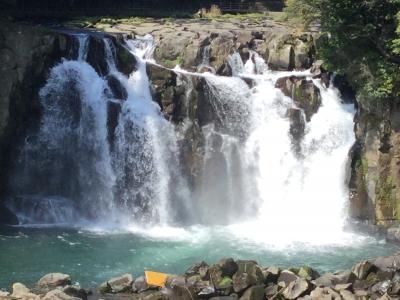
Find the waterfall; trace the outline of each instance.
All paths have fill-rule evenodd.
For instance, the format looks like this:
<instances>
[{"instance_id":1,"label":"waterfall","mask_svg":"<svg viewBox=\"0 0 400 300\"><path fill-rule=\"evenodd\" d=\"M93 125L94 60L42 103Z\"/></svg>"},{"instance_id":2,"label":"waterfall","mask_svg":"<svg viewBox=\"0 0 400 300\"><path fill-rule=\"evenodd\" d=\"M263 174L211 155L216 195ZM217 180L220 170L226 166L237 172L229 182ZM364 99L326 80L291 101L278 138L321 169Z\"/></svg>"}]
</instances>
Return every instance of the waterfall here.
<instances>
[{"instance_id":1,"label":"waterfall","mask_svg":"<svg viewBox=\"0 0 400 300\"><path fill-rule=\"evenodd\" d=\"M152 98L149 79L146 72L146 63L152 62L154 42L151 36L126 41L125 47L136 57L136 69L128 77L118 70L116 47L112 38L106 37L102 41L108 73L102 77L86 62L90 41L87 35L77 35L80 46L75 60L64 60L52 69L46 85L39 91L43 112L40 128L27 137L20 156L12 185L15 196L7 203L22 219L30 223L71 223L81 220L108 223L133 224L140 227L196 225L224 225L232 234L254 241L266 241L277 244L292 241L326 242L339 241L344 238L343 229L346 217L347 188L345 182L345 168L348 151L354 142L353 123L354 107L342 103L338 91L333 87L325 88L307 72L272 72L257 53L250 51L248 60L244 63L239 53L234 53L228 58L234 77L217 76L210 73L190 73L175 67L178 85L184 86L187 100L200 83L199 104L208 113L199 131L201 150L200 169L194 185L189 188L180 155L186 130L196 121L189 113L190 102L184 104L187 118L180 127L175 125L165 119L158 104ZM305 76L319 88L323 100L319 110L304 127L304 133L295 148L290 130L291 126L288 111L299 106L274 86L279 78L291 75ZM208 48L204 47L202 65L208 65ZM34 209L24 209L27 203L34 203ZM193 76L198 84L193 83Z\"/></svg>"}]
</instances>

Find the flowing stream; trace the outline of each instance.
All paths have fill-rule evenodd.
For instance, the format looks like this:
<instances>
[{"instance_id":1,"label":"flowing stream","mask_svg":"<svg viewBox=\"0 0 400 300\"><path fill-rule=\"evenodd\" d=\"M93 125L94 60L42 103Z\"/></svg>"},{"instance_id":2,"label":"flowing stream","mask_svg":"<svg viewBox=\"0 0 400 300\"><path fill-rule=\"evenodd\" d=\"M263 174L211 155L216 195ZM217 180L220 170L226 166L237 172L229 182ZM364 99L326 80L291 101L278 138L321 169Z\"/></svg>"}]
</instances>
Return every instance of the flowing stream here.
<instances>
[{"instance_id":1,"label":"flowing stream","mask_svg":"<svg viewBox=\"0 0 400 300\"><path fill-rule=\"evenodd\" d=\"M75 36L80 45L76 60L65 60L53 68L45 85L40 92L43 115L39 129L26 138L10 184L14 195L6 204L20 217L21 226L0 230L0 289L15 280L33 282L47 272L61 271L70 274L81 283L92 285L119 273L132 272L138 275L146 268L180 273L193 262L204 259L212 262L226 255L257 260L264 265L311 265L322 271L346 268L358 260L393 252L396 246L346 230L348 193L346 179L348 153L355 140L353 129L354 108L352 104L343 104L335 87L326 88L317 80L312 80L321 92L321 107L308 123L304 121L304 134L297 143L290 134L291 123L286 112L299 107L274 86L278 79L290 75L304 76L311 80L309 72L272 72L258 55L252 52L248 61L244 63L237 53L229 58L234 77L222 77L207 73L190 73L178 67L174 69L189 95L193 89L190 78L199 76L204 82L204 96L210 108L212 119L200 129L204 143L197 184L193 187L186 176L181 158L182 132L164 117L158 104L153 100L145 63L152 63L153 42L150 36L126 41L126 46L137 59L136 70L126 77L116 67L116 51L112 40L104 37L103 44L108 73L101 77L87 61L88 36L80 34ZM209 63L208 49L204 49L203 67ZM123 87L123 98L115 94L115 86Z\"/></svg>"}]
</instances>

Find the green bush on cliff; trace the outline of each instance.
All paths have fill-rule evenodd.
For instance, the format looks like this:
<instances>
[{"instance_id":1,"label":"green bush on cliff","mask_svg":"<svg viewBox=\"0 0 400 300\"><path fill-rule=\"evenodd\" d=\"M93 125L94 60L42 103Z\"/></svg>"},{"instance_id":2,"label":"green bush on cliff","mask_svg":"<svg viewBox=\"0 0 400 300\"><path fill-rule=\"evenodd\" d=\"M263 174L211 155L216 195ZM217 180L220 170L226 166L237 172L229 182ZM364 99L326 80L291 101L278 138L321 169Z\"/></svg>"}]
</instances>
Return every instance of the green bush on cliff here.
<instances>
[{"instance_id":1,"label":"green bush on cliff","mask_svg":"<svg viewBox=\"0 0 400 300\"><path fill-rule=\"evenodd\" d=\"M353 87L357 92L358 99L365 107L374 111L390 101L400 102L400 0L309 0L287 0L285 10L288 17L301 19L304 24L308 25L314 21L319 22L321 26L322 36L318 43L320 57L325 60L327 69L346 75Z\"/></svg>"}]
</instances>

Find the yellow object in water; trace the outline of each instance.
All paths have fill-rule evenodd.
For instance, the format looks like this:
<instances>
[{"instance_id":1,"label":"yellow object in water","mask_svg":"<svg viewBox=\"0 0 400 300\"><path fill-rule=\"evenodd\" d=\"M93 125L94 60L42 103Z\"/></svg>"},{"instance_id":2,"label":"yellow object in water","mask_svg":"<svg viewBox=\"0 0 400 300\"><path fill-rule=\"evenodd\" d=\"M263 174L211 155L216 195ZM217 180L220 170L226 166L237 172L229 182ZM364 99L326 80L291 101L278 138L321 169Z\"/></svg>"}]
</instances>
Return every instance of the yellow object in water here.
<instances>
[{"instance_id":1,"label":"yellow object in water","mask_svg":"<svg viewBox=\"0 0 400 300\"><path fill-rule=\"evenodd\" d=\"M151 286L162 287L164 287L167 279L167 278L172 275L168 274L150 271L145 271L145 276L147 284Z\"/></svg>"}]
</instances>

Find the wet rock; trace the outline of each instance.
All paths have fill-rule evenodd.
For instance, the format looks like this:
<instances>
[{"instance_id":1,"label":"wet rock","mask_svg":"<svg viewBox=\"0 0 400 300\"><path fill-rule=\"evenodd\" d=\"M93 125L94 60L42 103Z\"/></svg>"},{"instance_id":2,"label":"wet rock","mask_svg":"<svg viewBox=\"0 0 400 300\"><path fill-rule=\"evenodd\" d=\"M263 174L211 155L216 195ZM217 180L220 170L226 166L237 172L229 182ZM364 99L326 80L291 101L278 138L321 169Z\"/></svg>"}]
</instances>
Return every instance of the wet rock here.
<instances>
[{"instance_id":1,"label":"wet rock","mask_svg":"<svg viewBox=\"0 0 400 300\"><path fill-rule=\"evenodd\" d=\"M87 300L88 296L90 293L91 292L84 289L79 286L71 285L72 286L67 286L62 289L63 292L69 296L79 298L85 300Z\"/></svg>"},{"instance_id":2,"label":"wet rock","mask_svg":"<svg viewBox=\"0 0 400 300\"><path fill-rule=\"evenodd\" d=\"M290 300L292 299L296 299L301 296L305 294L309 291L311 287L309 283L305 280L300 278L298 279L293 281L289 283L289 285L283 290L282 294L285 298Z\"/></svg>"},{"instance_id":3,"label":"wet rock","mask_svg":"<svg viewBox=\"0 0 400 300\"><path fill-rule=\"evenodd\" d=\"M81 300L81 298L70 296L65 293L62 290L56 289L47 293L42 299L43 300Z\"/></svg>"},{"instance_id":4,"label":"wet rock","mask_svg":"<svg viewBox=\"0 0 400 300\"><path fill-rule=\"evenodd\" d=\"M116 66L119 71L127 76L128 76L137 69L137 62L135 56L127 49L120 43L116 43Z\"/></svg>"},{"instance_id":5,"label":"wet rock","mask_svg":"<svg viewBox=\"0 0 400 300\"><path fill-rule=\"evenodd\" d=\"M191 276L199 274L200 270L200 269L208 267L208 264L205 262L204 261L196 263L190 267L189 268L185 273L186 275Z\"/></svg>"},{"instance_id":6,"label":"wet rock","mask_svg":"<svg viewBox=\"0 0 400 300\"><path fill-rule=\"evenodd\" d=\"M304 136L305 126L305 117L304 119L302 110L295 108L289 108L287 114L290 121L290 131L289 131L294 141L300 141L303 136Z\"/></svg>"},{"instance_id":7,"label":"wet rock","mask_svg":"<svg viewBox=\"0 0 400 300\"><path fill-rule=\"evenodd\" d=\"M122 85L120 81L115 76L111 75L110 74L107 78L108 85L114 98L122 100L126 100L128 96L128 94L126 90Z\"/></svg>"},{"instance_id":8,"label":"wet rock","mask_svg":"<svg viewBox=\"0 0 400 300\"><path fill-rule=\"evenodd\" d=\"M231 258L224 258L217 262L217 263L220 267L222 272L222 276L227 276L231 277L237 272L238 268L238 266L236 262Z\"/></svg>"},{"instance_id":9,"label":"wet rock","mask_svg":"<svg viewBox=\"0 0 400 300\"><path fill-rule=\"evenodd\" d=\"M51 273L44 276L38 281L37 285L41 288L47 288L49 289L54 288L60 286L65 286L71 284L71 278L69 275L60 273Z\"/></svg>"},{"instance_id":10,"label":"wet rock","mask_svg":"<svg viewBox=\"0 0 400 300\"><path fill-rule=\"evenodd\" d=\"M32 293L31 292L24 284L18 283L14 283L12 287L12 292L11 297L12 297L25 300L39 300L40 298L39 296Z\"/></svg>"},{"instance_id":11,"label":"wet rock","mask_svg":"<svg viewBox=\"0 0 400 300\"><path fill-rule=\"evenodd\" d=\"M136 293L141 293L149 289L150 288L148 285L144 276L140 276L133 282L132 287L132 291Z\"/></svg>"},{"instance_id":12,"label":"wet rock","mask_svg":"<svg viewBox=\"0 0 400 300\"><path fill-rule=\"evenodd\" d=\"M86 61L94 68L99 75L103 76L107 74L108 72L108 67L107 62L105 59L105 46L102 37L98 36L90 35L88 38L88 49Z\"/></svg>"},{"instance_id":13,"label":"wet rock","mask_svg":"<svg viewBox=\"0 0 400 300\"><path fill-rule=\"evenodd\" d=\"M366 279L370 272L372 272L374 269L373 265L368 261L363 261L358 263L354 266L353 266L352 270L351 270L353 274L355 274L357 278L361 280Z\"/></svg>"},{"instance_id":14,"label":"wet rock","mask_svg":"<svg viewBox=\"0 0 400 300\"><path fill-rule=\"evenodd\" d=\"M249 261L239 260L237 262L238 268L237 272L233 276L233 288L236 293L240 292L249 287L249 286L258 285L262 284L264 280L262 270L257 264L257 263L253 261Z\"/></svg>"},{"instance_id":15,"label":"wet rock","mask_svg":"<svg viewBox=\"0 0 400 300\"><path fill-rule=\"evenodd\" d=\"M277 281L278 285L285 288L286 287L292 282L300 278L295 274L292 272L288 270L283 270L280 274Z\"/></svg>"},{"instance_id":16,"label":"wet rock","mask_svg":"<svg viewBox=\"0 0 400 300\"><path fill-rule=\"evenodd\" d=\"M124 274L124 275L117 277L111 279L106 282L102 283L99 288L100 293L119 293L131 291L132 287L132 284L134 280L133 276L130 274Z\"/></svg>"},{"instance_id":17,"label":"wet rock","mask_svg":"<svg viewBox=\"0 0 400 300\"><path fill-rule=\"evenodd\" d=\"M268 284L269 283L277 283L277 280L280 274L281 270L279 267L272 266L268 268L263 270L264 282L264 283Z\"/></svg>"},{"instance_id":18,"label":"wet rock","mask_svg":"<svg viewBox=\"0 0 400 300\"><path fill-rule=\"evenodd\" d=\"M263 300L265 295L264 286L262 285L258 285L260 286L253 286L247 289L240 298L240 300Z\"/></svg>"},{"instance_id":19,"label":"wet rock","mask_svg":"<svg viewBox=\"0 0 400 300\"><path fill-rule=\"evenodd\" d=\"M284 95L293 99L298 106L304 110L306 117L307 122L310 122L311 118L318 110L321 104L321 97L319 89L314 85L312 81L308 80L304 77L290 76L292 77L287 77L279 78L276 83L275 87L280 89Z\"/></svg>"},{"instance_id":20,"label":"wet rock","mask_svg":"<svg viewBox=\"0 0 400 300\"><path fill-rule=\"evenodd\" d=\"M182 299L182 298L171 298L174 297L172 291L163 290L161 291L150 291L146 294L140 295L140 300L169 300L169 299L186 300L187 298Z\"/></svg>"}]
</instances>

